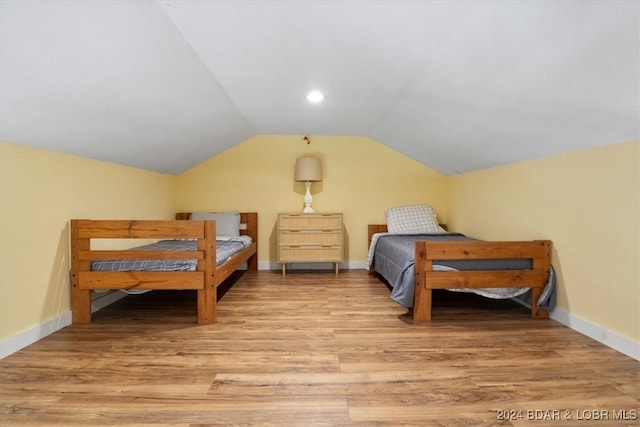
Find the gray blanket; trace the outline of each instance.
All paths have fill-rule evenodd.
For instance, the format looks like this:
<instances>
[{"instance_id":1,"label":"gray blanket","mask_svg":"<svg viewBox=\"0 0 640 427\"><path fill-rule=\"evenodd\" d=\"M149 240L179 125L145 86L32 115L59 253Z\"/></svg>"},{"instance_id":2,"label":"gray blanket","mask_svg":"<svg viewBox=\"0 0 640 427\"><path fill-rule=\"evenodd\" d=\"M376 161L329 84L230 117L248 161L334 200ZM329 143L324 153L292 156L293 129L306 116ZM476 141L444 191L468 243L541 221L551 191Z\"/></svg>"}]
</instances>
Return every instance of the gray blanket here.
<instances>
[{"instance_id":1,"label":"gray blanket","mask_svg":"<svg viewBox=\"0 0 640 427\"><path fill-rule=\"evenodd\" d=\"M403 306L409 308L413 306L415 279L415 242L419 240L442 241L470 241L477 240L458 233L419 234L399 234L380 233L374 235L369 253L369 265L389 283L392 288L391 298ZM532 269L532 262L528 259L493 259L491 260L469 260L435 261L433 265L433 271L460 270L490 270L513 269ZM530 305L530 288L485 288L481 289L451 289L451 291L468 292L476 293L489 298L518 298L518 301L526 305L527 297ZM550 311L555 307L555 275L552 270L549 281L538 303L538 307Z\"/></svg>"}]
</instances>

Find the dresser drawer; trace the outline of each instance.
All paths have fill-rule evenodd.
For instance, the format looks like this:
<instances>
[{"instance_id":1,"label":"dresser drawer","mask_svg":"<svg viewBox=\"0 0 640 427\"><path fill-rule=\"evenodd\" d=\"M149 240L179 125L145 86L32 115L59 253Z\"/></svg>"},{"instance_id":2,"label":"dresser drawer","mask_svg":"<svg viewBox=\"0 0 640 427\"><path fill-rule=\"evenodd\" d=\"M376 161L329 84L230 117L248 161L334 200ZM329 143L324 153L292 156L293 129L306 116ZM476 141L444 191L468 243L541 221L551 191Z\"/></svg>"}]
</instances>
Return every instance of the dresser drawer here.
<instances>
[{"instance_id":1,"label":"dresser drawer","mask_svg":"<svg viewBox=\"0 0 640 427\"><path fill-rule=\"evenodd\" d=\"M304 246L294 247L290 246L288 247L281 247L279 250L279 256L280 262L338 262L342 261L343 256L341 247Z\"/></svg>"},{"instance_id":2,"label":"dresser drawer","mask_svg":"<svg viewBox=\"0 0 640 427\"><path fill-rule=\"evenodd\" d=\"M320 214L287 214L279 216L279 230L294 230L301 229L308 230L312 229L323 230L342 230L342 215L328 214L324 215Z\"/></svg>"},{"instance_id":3,"label":"dresser drawer","mask_svg":"<svg viewBox=\"0 0 640 427\"><path fill-rule=\"evenodd\" d=\"M342 231L301 231L289 230L291 231L283 230L279 235L279 245L300 245L323 246L340 246L342 243Z\"/></svg>"}]
</instances>

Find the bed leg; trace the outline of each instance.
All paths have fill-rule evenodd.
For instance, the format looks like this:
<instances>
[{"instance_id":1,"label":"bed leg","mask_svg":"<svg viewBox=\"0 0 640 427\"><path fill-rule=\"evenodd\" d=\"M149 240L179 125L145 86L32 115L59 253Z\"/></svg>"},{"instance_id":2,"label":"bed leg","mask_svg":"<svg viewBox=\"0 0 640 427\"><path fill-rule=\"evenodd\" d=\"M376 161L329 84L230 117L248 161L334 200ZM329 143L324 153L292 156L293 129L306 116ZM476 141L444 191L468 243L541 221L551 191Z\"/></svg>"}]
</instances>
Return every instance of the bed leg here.
<instances>
[{"instance_id":1,"label":"bed leg","mask_svg":"<svg viewBox=\"0 0 640 427\"><path fill-rule=\"evenodd\" d=\"M254 254L248 259L248 270L254 271L258 271L258 250L257 246L258 230L258 214L254 212L246 213L246 218L247 234L250 236L254 236L256 244L256 250Z\"/></svg>"},{"instance_id":2,"label":"bed leg","mask_svg":"<svg viewBox=\"0 0 640 427\"><path fill-rule=\"evenodd\" d=\"M85 259L80 260L80 252L90 250L90 238L80 238L80 220L70 220L70 226L71 254L71 270L70 274L71 290L71 298L72 324L90 324L92 320L91 303L91 289L80 289L80 272L86 272L91 270L90 261Z\"/></svg>"},{"instance_id":3,"label":"bed leg","mask_svg":"<svg viewBox=\"0 0 640 427\"><path fill-rule=\"evenodd\" d=\"M72 289L71 303L72 313L72 324L90 324L92 320L91 317L91 290L79 290L75 285Z\"/></svg>"},{"instance_id":4,"label":"bed leg","mask_svg":"<svg viewBox=\"0 0 640 427\"><path fill-rule=\"evenodd\" d=\"M255 271L259 270L258 269L258 263L257 254L255 254L251 256L248 261L248 270Z\"/></svg>"},{"instance_id":5,"label":"bed leg","mask_svg":"<svg viewBox=\"0 0 640 427\"><path fill-rule=\"evenodd\" d=\"M215 287L198 291L198 300L197 304L198 308L198 324L212 324L216 323L216 311L217 295L217 291Z\"/></svg>"},{"instance_id":6,"label":"bed leg","mask_svg":"<svg viewBox=\"0 0 640 427\"><path fill-rule=\"evenodd\" d=\"M422 321L427 322L432 320L432 289L427 289L420 285L419 289L420 290L416 289L413 312L414 321Z\"/></svg>"},{"instance_id":7,"label":"bed leg","mask_svg":"<svg viewBox=\"0 0 640 427\"><path fill-rule=\"evenodd\" d=\"M417 242L415 248L415 274L414 297L413 320L417 322L429 322L432 318L432 289L426 287L426 271L432 271L432 261L426 257L426 242Z\"/></svg>"}]
</instances>

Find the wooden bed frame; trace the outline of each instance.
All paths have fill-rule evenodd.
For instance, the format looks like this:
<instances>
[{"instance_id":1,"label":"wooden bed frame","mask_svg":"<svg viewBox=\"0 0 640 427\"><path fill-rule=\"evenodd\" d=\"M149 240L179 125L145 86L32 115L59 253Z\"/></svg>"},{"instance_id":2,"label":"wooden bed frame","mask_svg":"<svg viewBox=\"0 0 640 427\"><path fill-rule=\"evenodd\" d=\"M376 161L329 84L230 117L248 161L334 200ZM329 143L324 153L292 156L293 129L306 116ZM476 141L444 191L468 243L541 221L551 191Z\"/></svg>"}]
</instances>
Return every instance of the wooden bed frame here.
<instances>
[{"instance_id":1,"label":"wooden bed frame","mask_svg":"<svg viewBox=\"0 0 640 427\"><path fill-rule=\"evenodd\" d=\"M71 296L72 322L76 324L91 324L91 290L197 290L197 319L199 324L212 324L216 322L217 287L246 261L250 270L257 270L257 252L258 230L257 213L241 213L240 234L250 236L253 243L220 265L216 267L216 226L214 220L198 221L189 221L190 213L176 213L176 221L132 220L96 220L74 219L70 220L71 238ZM125 238L158 239L187 238L197 239L197 251L91 250L91 238ZM198 263L197 271L125 271L119 272L91 271L91 261L96 259L196 259Z\"/></svg>"},{"instance_id":2,"label":"wooden bed frame","mask_svg":"<svg viewBox=\"0 0 640 427\"><path fill-rule=\"evenodd\" d=\"M551 266L551 240L534 240L532 241L514 241L492 242L481 241L443 242L417 241L415 247L415 287L413 317L415 321L432 321L432 289L504 287L531 287L532 291L531 318L548 318L550 313L537 307L537 303L548 280ZM455 271L432 271L433 261L483 259L505 259L507 258L523 258L532 260L532 269L528 270ZM387 231L387 224L369 224L368 229L368 241L370 246L373 234Z\"/></svg>"}]
</instances>

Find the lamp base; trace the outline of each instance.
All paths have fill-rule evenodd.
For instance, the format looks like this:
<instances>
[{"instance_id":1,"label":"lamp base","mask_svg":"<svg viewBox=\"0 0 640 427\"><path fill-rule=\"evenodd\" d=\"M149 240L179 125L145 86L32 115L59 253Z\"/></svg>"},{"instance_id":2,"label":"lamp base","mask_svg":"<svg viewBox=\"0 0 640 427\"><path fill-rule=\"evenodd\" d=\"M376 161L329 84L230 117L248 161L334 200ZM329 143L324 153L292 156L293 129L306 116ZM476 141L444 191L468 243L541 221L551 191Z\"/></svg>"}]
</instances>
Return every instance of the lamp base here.
<instances>
[{"instance_id":1,"label":"lamp base","mask_svg":"<svg viewBox=\"0 0 640 427\"><path fill-rule=\"evenodd\" d=\"M310 190L310 189L312 182L310 181L306 181L305 184L306 190L304 198L305 208L303 209L303 213L314 213L314 211L311 206L312 202L312 196Z\"/></svg>"}]
</instances>

